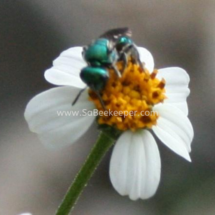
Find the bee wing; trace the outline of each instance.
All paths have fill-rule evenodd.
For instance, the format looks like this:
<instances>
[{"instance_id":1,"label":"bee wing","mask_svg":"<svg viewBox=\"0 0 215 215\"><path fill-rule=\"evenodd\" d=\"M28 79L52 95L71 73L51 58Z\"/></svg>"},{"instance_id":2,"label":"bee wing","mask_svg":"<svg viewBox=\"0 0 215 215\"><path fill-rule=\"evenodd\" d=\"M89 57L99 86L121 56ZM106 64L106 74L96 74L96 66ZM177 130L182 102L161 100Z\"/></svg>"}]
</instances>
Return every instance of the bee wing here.
<instances>
[{"instance_id":1,"label":"bee wing","mask_svg":"<svg viewBox=\"0 0 215 215\"><path fill-rule=\"evenodd\" d=\"M98 38L106 38L113 42L115 42L118 38L122 36L126 36L131 37L132 35L132 33L130 29L126 27L122 28L120 28L112 29L107 31Z\"/></svg>"}]
</instances>

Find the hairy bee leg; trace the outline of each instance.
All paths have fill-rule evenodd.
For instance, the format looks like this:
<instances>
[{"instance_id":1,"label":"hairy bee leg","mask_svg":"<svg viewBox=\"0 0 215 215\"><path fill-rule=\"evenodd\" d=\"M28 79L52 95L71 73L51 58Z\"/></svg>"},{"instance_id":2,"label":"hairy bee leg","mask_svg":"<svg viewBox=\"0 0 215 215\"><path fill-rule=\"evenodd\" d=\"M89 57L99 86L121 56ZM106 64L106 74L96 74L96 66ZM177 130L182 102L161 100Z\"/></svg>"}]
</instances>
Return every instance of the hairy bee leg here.
<instances>
[{"instance_id":1,"label":"hairy bee leg","mask_svg":"<svg viewBox=\"0 0 215 215\"><path fill-rule=\"evenodd\" d=\"M85 91L87 87L86 87L82 89L81 89L72 103L72 106L74 106L83 92L84 92L84 89Z\"/></svg>"},{"instance_id":2,"label":"hairy bee leg","mask_svg":"<svg viewBox=\"0 0 215 215\"><path fill-rule=\"evenodd\" d=\"M129 44L129 45L124 47L122 51L122 53L126 53L127 57L129 54L141 68L144 69L143 66L142 61L141 63L139 53L136 46L134 45L136 44Z\"/></svg>"},{"instance_id":3,"label":"hairy bee leg","mask_svg":"<svg viewBox=\"0 0 215 215\"><path fill-rule=\"evenodd\" d=\"M141 68L142 69L144 70L144 66L140 59L139 53L135 45L133 45L132 48L131 52L131 56L135 59L136 62Z\"/></svg>"},{"instance_id":4,"label":"hairy bee leg","mask_svg":"<svg viewBox=\"0 0 215 215\"><path fill-rule=\"evenodd\" d=\"M90 87L96 94L104 110L107 110L105 106L104 102L101 97L100 93L97 91L93 85L90 86Z\"/></svg>"},{"instance_id":5,"label":"hairy bee leg","mask_svg":"<svg viewBox=\"0 0 215 215\"><path fill-rule=\"evenodd\" d=\"M111 67L114 71L116 75L120 78L121 78L121 74L117 67L116 67L115 63L111 65Z\"/></svg>"},{"instance_id":6,"label":"hairy bee leg","mask_svg":"<svg viewBox=\"0 0 215 215\"><path fill-rule=\"evenodd\" d=\"M129 44L127 45L121 50L120 55L120 56L124 63L123 71L123 73L126 67L127 67L128 61L128 56L131 55L133 57L131 53L132 51L133 45Z\"/></svg>"},{"instance_id":7,"label":"hairy bee leg","mask_svg":"<svg viewBox=\"0 0 215 215\"><path fill-rule=\"evenodd\" d=\"M121 77L121 73L120 72L116 66L116 62L113 62L112 65L109 66L109 68L114 70L115 74L120 78ZM109 54L114 51L116 52L116 48L111 41L109 41L108 46L108 54Z\"/></svg>"}]
</instances>

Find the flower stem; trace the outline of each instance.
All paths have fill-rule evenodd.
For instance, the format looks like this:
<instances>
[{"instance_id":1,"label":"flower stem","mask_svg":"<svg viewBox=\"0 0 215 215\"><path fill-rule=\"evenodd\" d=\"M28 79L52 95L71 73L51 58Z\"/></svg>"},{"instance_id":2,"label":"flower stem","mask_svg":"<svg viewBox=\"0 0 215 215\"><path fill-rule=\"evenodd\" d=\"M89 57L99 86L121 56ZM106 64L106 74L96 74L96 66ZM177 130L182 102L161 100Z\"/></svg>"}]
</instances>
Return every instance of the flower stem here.
<instances>
[{"instance_id":1,"label":"flower stem","mask_svg":"<svg viewBox=\"0 0 215 215\"><path fill-rule=\"evenodd\" d=\"M68 190L65 196L56 213L56 215L68 215L70 212L74 207L85 186L95 171L96 168L99 164L103 157L111 146L113 145L114 141L114 140L110 138L110 137L103 133L101 133L98 140L97 141L91 151L87 159L83 165L79 172L75 178L72 184Z\"/></svg>"}]
</instances>

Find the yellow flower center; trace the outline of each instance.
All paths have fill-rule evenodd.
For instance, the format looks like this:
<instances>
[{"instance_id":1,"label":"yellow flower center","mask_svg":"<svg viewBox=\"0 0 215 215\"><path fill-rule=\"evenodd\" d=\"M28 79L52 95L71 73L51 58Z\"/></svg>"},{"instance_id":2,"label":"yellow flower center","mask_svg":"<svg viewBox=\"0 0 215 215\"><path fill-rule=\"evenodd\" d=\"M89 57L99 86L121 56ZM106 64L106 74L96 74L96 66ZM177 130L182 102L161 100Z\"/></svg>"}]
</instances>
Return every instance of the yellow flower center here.
<instances>
[{"instance_id":1,"label":"yellow flower center","mask_svg":"<svg viewBox=\"0 0 215 215\"><path fill-rule=\"evenodd\" d=\"M150 74L147 69L142 70L138 65L134 63L130 60L127 67L124 71L121 78L117 77L112 69L109 69L110 77L105 87L101 93L101 97L105 104L106 110L104 110L98 98L95 93L89 88L89 99L94 102L95 105L99 112L98 121L99 124L104 124L115 127L117 129L123 131L130 129L130 130L134 131L141 128L150 128L155 125L159 116L157 112L153 111L153 106L159 103L164 101L165 97L165 88L164 90L165 83L164 79L160 80L155 77L159 71L155 70ZM123 68L123 62L118 62L117 67L121 72Z\"/></svg>"}]
</instances>

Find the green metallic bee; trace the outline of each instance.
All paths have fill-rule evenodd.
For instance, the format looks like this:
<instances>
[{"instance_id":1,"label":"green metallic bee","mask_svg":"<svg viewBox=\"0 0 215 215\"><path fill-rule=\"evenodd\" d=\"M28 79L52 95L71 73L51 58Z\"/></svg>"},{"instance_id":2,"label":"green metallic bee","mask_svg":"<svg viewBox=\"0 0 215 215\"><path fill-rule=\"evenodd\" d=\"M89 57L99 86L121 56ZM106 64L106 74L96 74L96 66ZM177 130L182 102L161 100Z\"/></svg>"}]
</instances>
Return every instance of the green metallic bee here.
<instances>
[{"instance_id":1,"label":"green metallic bee","mask_svg":"<svg viewBox=\"0 0 215 215\"><path fill-rule=\"evenodd\" d=\"M142 69L142 64L139 58L139 54L136 46L131 39L131 31L127 28L120 28L114 29L108 31L101 35L98 39L94 40L91 44L83 48L83 52L82 55L86 62L89 65L81 70L80 77L84 83L94 91L97 95L104 109L106 108L102 100L100 93L104 88L109 78L109 74L108 69L113 69L118 77L120 78L123 72L126 67L128 62L128 58L131 57ZM115 64L120 61L123 61L124 65L123 70L120 72ZM75 104L81 94L85 89L81 90L72 104L73 105Z\"/></svg>"}]
</instances>

